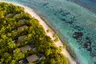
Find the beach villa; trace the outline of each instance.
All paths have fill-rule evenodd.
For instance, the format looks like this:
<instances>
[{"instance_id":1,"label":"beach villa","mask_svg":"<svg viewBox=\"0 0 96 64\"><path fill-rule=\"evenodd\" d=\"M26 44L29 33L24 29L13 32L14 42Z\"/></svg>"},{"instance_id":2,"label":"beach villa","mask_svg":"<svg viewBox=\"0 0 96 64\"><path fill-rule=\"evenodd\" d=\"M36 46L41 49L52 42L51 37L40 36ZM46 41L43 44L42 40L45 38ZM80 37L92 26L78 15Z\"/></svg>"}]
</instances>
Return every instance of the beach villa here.
<instances>
[{"instance_id":1,"label":"beach villa","mask_svg":"<svg viewBox=\"0 0 96 64\"><path fill-rule=\"evenodd\" d=\"M22 26L17 29L19 30L23 29L27 27L26 25Z\"/></svg>"},{"instance_id":2,"label":"beach villa","mask_svg":"<svg viewBox=\"0 0 96 64\"><path fill-rule=\"evenodd\" d=\"M19 19L19 22L23 22L23 24L26 20L25 19L21 19L20 21Z\"/></svg>"},{"instance_id":3,"label":"beach villa","mask_svg":"<svg viewBox=\"0 0 96 64\"><path fill-rule=\"evenodd\" d=\"M27 63L31 63L36 61L38 60L41 59L41 56L40 55L37 56L36 54L31 55L27 57L18 61L19 64L27 64ZM29 45L27 45L20 48L21 52L23 52L23 53L27 51L31 51L32 50L32 48L34 48L34 47L31 47ZM14 54L16 53L16 50L13 51ZM32 45L31 45L32 46Z\"/></svg>"},{"instance_id":4,"label":"beach villa","mask_svg":"<svg viewBox=\"0 0 96 64\"><path fill-rule=\"evenodd\" d=\"M13 15L14 14L7 14L5 17L7 18Z\"/></svg>"},{"instance_id":5,"label":"beach villa","mask_svg":"<svg viewBox=\"0 0 96 64\"><path fill-rule=\"evenodd\" d=\"M25 45L27 46L24 46L20 48L21 52L25 52L29 50L32 50L30 46L29 45Z\"/></svg>"},{"instance_id":6,"label":"beach villa","mask_svg":"<svg viewBox=\"0 0 96 64\"><path fill-rule=\"evenodd\" d=\"M30 56L29 56L26 58L19 61L19 64L23 64L32 63L38 60L40 58L35 54Z\"/></svg>"},{"instance_id":7,"label":"beach villa","mask_svg":"<svg viewBox=\"0 0 96 64\"><path fill-rule=\"evenodd\" d=\"M25 35L18 37L18 42L22 41L24 39Z\"/></svg>"},{"instance_id":8,"label":"beach villa","mask_svg":"<svg viewBox=\"0 0 96 64\"><path fill-rule=\"evenodd\" d=\"M39 59L39 57L35 54L33 55L32 55L28 57L27 58L28 62L31 63Z\"/></svg>"}]
</instances>

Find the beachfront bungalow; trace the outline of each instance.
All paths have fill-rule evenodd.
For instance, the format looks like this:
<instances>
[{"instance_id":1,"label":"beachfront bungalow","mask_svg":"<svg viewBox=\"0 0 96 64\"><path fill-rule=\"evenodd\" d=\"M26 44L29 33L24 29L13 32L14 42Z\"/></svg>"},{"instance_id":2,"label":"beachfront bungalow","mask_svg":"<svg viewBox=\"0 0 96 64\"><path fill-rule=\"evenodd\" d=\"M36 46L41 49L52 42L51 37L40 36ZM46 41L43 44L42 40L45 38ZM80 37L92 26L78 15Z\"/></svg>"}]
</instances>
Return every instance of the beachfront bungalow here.
<instances>
[{"instance_id":1,"label":"beachfront bungalow","mask_svg":"<svg viewBox=\"0 0 96 64\"><path fill-rule=\"evenodd\" d=\"M5 17L7 18L12 16L14 14L7 14Z\"/></svg>"},{"instance_id":2,"label":"beachfront bungalow","mask_svg":"<svg viewBox=\"0 0 96 64\"><path fill-rule=\"evenodd\" d=\"M25 52L29 50L33 50L32 49L29 45L25 45L27 46L24 46L20 48L21 52ZM17 51L15 50L12 52L15 53Z\"/></svg>"},{"instance_id":3,"label":"beachfront bungalow","mask_svg":"<svg viewBox=\"0 0 96 64\"><path fill-rule=\"evenodd\" d=\"M20 19L22 20L19 20L19 22L23 22L27 20L24 19Z\"/></svg>"},{"instance_id":4,"label":"beachfront bungalow","mask_svg":"<svg viewBox=\"0 0 96 64\"><path fill-rule=\"evenodd\" d=\"M38 60L39 59L37 55L35 53L34 55L28 56L28 57L23 59L18 62L20 64L25 64L32 63Z\"/></svg>"},{"instance_id":5,"label":"beachfront bungalow","mask_svg":"<svg viewBox=\"0 0 96 64\"><path fill-rule=\"evenodd\" d=\"M17 17L21 15L22 14L15 14L14 17Z\"/></svg>"},{"instance_id":6,"label":"beachfront bungalow","mask_svg":"<svg viewBox=\"0 0 96 64\"><path fill-rule=\"evenodd\" d=\"M19 30L23 29L27 27L26 25L22 26L17 29Z\"/></svg>"},{"instance_id":7,"label":"beachfront bungalow","mask_svg":"<svg viewBox=\"0 0 96 64\"><path fill-rule=\"evenodd\" d=\"M24 39L25 35L18 37L18 42L22 41Z\"/></svg>"},{"instance_id":8,"label":"beachfront bungalow","mask_svg":"<svg viewBox=\"0 0 96 64\"><path fill-rule=\"evenodd\" d=\"M29 50L29 51L32 50L34 51L35 49L36 48L32 45L26 45L20 48L21 52L25 52ZM12 52L15 53L17 51L15 50Z\"/></svg>"},{"instance_id":9,"label":"beachfront bungalow","mask_svg":"<svg viewBox=\"0 0 96 64\"><path fill-rule=\"evenodd\" d=\"M22 24L25 24L26 20L24 19L18 21Z\"/></svg>"},{"instance_id":10,"label":"beachfront bungalow","mask_svg":"<svg viewBox=\"0 0 96 64\"><path fill-rule=\"evenodd\" d=\"M29 50L32 50L30 46L28 45L22 47L19 49L23 52L25 52Z\"/></svg>"},{"instance_id":11,"label":"beachfront bungalow","mask_svg":"<svg viewBox=\"0 0 96 64\"><path fill-rule=\"evenodd\" d=\"M30 63L31 63L36 61L40 58L35 54L33 55L32 55L26 58L29 64Z\"/></svg>"}]
</instances>

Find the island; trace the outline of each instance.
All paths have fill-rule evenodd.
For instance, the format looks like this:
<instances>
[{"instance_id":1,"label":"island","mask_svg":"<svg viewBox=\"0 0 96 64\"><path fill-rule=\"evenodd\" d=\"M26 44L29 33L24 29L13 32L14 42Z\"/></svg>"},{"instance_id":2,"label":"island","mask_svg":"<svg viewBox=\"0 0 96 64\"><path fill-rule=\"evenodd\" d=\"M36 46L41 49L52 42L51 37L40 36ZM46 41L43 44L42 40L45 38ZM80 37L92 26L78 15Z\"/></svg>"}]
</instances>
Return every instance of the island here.
<instances>
[{"instance_id":1,"label":"island","mask_svg":"<svg viewBox=\"0 0 96 64\"><path fill-rule=\"evenodd\" d=\"M65 50L66 46L61 44L62 45L58 44L61 43L61 42L56 34L52 31L51 30L47 25L43 25L46 23L41 22L37 19L34 16L33 18L31 13L30 15L25 9L25 8L20 6L14 5L10 3L0 2L0 64L69 64L70 59L69 58L68 60L66 55L65 57L62 51L62 49Z\"/></svg>"}]
</instances>

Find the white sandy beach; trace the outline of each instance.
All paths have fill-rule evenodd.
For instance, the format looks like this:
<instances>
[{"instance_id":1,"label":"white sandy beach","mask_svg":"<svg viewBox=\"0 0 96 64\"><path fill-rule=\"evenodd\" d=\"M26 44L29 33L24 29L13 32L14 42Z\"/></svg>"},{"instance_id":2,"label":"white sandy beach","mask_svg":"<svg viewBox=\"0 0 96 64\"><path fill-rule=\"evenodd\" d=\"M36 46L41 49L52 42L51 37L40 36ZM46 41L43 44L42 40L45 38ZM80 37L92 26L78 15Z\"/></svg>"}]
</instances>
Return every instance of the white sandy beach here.
<instances>
[{"instance_id":1,"label":"white sandy beach","mask_svg":"<svg viewBox=\"0 0 96 64\"><path fill-rule=\"evenodd\" d=\"M41 19L39 15L36 14L34 10L26 6L24 6L20 4L14 3L14 4L25 8L25 12L29 13L31 16L39 20L41 25L42 25L47 35L51 37L53 41L54 39L53 35L55 32L51 30L50 32L47 32L48 29L52 29L44 22L45 21ZM69 60L69 64L76 64L76 63L73 59L65 48L64 47L61 53ZM63 44L60 40L60 39L56 42L53 43L56 44L57 47L62 46L63 46ZM13 3L13 2L12 1L12 3Z\"/></svg>"},{"instance_id":2,"label":"white sandy beach","mask_svg":"<svg viewBox=\"0 0 96 64\"><path fill-rule=\"evenodd\" d=\"M34 17L40 21L40 23L43 27L47 35L51 37L52 41L54 39L53 34L54 36L55 31L54 33L52 30L49 32L47 32L48 29L52 29L38 16L34 11L35 10L33 10L28 7L22 6L25 8L25 12L27 12L33 17ZM76 64L76 63L73 59L65 48L64 47L61 53L69 60L70 64ZM60 39L56 42L53 42L57 45L56 46L60 47L58 46L63 46L63 44L60 40Z\"/></svg>"}]
</instances>

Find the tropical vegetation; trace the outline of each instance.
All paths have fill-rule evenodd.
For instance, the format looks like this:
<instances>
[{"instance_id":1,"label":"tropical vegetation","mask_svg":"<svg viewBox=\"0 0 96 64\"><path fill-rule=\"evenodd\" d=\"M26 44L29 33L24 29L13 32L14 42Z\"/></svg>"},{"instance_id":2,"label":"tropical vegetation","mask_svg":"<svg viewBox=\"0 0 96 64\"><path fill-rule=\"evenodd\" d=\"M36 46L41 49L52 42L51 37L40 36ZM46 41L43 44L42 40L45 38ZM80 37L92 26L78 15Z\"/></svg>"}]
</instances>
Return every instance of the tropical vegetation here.
<instances>
[{"instance_id":1,"label":"tropical vegetation","mask_svg":"<svg viewBox=\"0 0 96 64\"><path fill-rule=\"evenodd\" d=\"M32 17L28 13L24 12L24 8L22 7L7 3L1 2L0 5L0 64L17 64L19 60L20 60L27 57L28 56L33 54L37 54L37 55L41 53L45 55L44 56L39 62L39 64L68 64L68 60L60 53L61 50L53 44L53 42L49 36L47 36L42 26L40 25L38 20ZM26 45L34 45L36 49L35 50L31 50L26 52L22 52L20 51L20 47L22 47ZM24 34L24 38L20 41L18 41L18 37L23 36ZM26 27L23 28L19 28L23 26L24 26ZM14 52L15 49L15 54Z\"/></svg>"}]
</instances>

